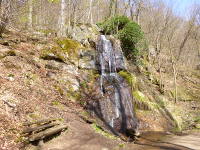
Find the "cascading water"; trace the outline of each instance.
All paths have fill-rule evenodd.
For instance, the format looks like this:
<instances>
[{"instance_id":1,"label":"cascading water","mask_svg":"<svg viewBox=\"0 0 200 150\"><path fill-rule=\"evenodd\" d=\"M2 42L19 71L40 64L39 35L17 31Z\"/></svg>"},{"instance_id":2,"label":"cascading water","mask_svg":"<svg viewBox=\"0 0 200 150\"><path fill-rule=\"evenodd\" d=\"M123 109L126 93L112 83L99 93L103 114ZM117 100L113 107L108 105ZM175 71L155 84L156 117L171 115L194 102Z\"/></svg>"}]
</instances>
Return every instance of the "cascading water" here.
<instances>
[{"instance_id":1,"label":"cascading water","mask_svg":"<svg viewBox=\"0 0 200 150\"><path fill-rule=\"evenodd\" d=\"M93 102L96 103L93 107L96 114L98 116L103 120L105 124L115 131L118 132L125 133L132 132L136 132L138 125L137 119L136 118L134 114L132 100L131 90L127 83L126 82L122 77L118 75L117 71L125 69L126 68L122 66L125 66L123 54L121 50L115 46L113 44L110 40L106 39L106 36L102 35L100 35L99 40L97 46L97 61L96 61L98 69L100 73L100 90L103 98L97 102Z\"/></svg>"}]
</instances>

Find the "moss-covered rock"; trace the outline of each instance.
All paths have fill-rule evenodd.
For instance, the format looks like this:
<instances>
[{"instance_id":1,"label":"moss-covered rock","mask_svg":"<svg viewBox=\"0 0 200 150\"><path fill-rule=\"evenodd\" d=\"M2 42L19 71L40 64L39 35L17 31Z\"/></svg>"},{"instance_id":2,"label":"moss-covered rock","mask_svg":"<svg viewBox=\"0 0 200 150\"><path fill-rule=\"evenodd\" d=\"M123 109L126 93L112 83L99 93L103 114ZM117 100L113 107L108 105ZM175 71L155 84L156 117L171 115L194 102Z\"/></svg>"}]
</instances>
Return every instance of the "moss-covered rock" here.
<instances>
[{"instance_id":1,"label":"moss-covered rock","mask_svg":"<svg viewBox=\"0 0 200 150\"><path fill-rule=\"evenodd\" d=\"M121 71L117 73L119 74L119 75L125 79L130 86L135 88L136 87L137 79L135 75L129 72L125 71Z\"/></svg>"},{"instance_id":2,"label":"moss-covered rock","mask_svg":"<svg viewBox=\"0 0 200 150\"><path fill-rule=\"evenodd\" d=\"M53 59L59 61L67 63L71 62L78 66L79 56L79 51L82 47L81 44L76 41L66 38L61 38L63 39L59 39L55 40L56 44L56 45L47 49L42 50L41 54L41 58L49 60Z\"/></svg>"}]
</instances>

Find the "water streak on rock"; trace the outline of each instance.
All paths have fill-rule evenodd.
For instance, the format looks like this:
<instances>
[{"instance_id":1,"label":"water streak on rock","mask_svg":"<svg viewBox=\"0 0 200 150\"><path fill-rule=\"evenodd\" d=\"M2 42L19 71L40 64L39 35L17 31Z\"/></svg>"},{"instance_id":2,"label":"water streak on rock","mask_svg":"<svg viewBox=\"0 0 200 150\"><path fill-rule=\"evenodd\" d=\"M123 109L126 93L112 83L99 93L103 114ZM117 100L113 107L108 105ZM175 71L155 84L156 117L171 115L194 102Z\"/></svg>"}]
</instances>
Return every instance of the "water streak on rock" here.
<instances>
[{"instance_id":1,"label":"water streak on rock","mask_svg":"<svg viewBox=\"0 0 200 150\"><path fill-rule=\"evenodd\" d=\"M100 73L100 88L103 99L98 102L98 104L95 104L94 107L96 114L109 126L115 131L119 132L124 133L136 132L138 125L138 123L133 110L132 97L131 90L129 86L126 82L122 77L118 75L117 71L125 69L125 66L123 54L121 50L114 47L111 41L107 39L104 35L100 35L99 40L97 46L97 67Z\"/></svg>"}]
</instances>

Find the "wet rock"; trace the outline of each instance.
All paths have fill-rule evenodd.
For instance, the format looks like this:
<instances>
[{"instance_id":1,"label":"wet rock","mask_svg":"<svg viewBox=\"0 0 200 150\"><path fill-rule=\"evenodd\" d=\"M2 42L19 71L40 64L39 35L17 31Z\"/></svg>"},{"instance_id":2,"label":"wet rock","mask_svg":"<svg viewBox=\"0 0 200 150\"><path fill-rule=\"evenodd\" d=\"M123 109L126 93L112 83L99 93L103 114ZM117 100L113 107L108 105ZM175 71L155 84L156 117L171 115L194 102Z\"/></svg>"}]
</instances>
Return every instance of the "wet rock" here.
<instances>
[{"instance_id":1,"label":"wet rock","mask_svg":"<svg viewBox=\"0 0 200 150\"><path fill-rule=\"evenodd\" d=\"M120 44L120 42L112 37L110 37L111 41L109 45L108 43L109 50L111 47L113 50L114 51L110 53L109 51L105 52L101 51L105 48L102 46L106 43L102 42L99 42L97 46L98 47L98 51L96 59L97 60L96 63L98 70L101 70L101 63L99 55L99 52L103 54L101 57L103 58L103 61L105 65L104 71L107 72L109 72L110 66L109 68L109 64L111 66L115 66L116 71L118 72L122 70L126 70L127 69L126 66L125 58L122 51ZM111 57L112 59L112 60L110 59ZM111 69L113 69L112 67Z\"/></svg>"},{"instance_id":2,"label":"wet rock","mask_svg":"<svg viewBox=\"0 0 200 150\"><path fill-rule=\"evenodd\" d=\"M129 136L133 135L137 133L138 125L138 121L133 110L133 102L132 104L133 99L131 89L125 79L118 75L117 70L125 69L125 63L121 49L119 43L113 43L109 40L107 40L105 36L101 35L97 46L97 54L96 61L97 67L101 75L99 79L100 89L99 93L102 93L102 98L97 100L92 103L91 111L93 111L105 124L108 128L116 134L121 133L125 134Z\"/></svg>"},{"instance_id":3,"label":"wet rock","mask_svg":"<svg viewBox=\"0 0 200 150\"><path fill-rule=\"evenodd\" d=\"M133 107L132 100L131 90L129 86L122 77L121 77L116 74L116 76L104 76L103 83L103 93L104 95L102 99L93 103L94 108L93 108L97 116L103 120L104 120L105 124L109 127L115 132L119 132L127 134L129 133L135 134L137 131L138 122L133 111Z\"/></svg>"},{"instance_id":4,"label":"wet rock","mask_svg":"<svg viewBox=\"0 0 200 150\"><path fill-rule=\"evenodd\" d=\"M116 67L117 72L122 71L120 70L124 70L128 69L126 67L126 61L124 56L123 53L121 46L120 41L111 36L110 39L111 40L115 55Z\"/></svg>"}]
</instances>

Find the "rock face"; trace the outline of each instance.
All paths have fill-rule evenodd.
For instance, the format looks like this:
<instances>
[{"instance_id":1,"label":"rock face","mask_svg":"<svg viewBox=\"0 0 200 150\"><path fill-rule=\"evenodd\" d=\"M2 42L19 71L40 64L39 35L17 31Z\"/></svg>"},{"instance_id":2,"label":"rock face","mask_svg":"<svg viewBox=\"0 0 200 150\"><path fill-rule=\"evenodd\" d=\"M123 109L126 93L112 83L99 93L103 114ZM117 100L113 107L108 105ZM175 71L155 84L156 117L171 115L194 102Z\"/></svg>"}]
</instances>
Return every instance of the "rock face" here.
<instances>
[{"instance_id":1,"label":"rock face","mask_svg":"<svg viewBox=\"0 0 200 150\"><path fill-rule=\"evenodd\" d=\"M97 47L97 67L101 75L99 80L100 84L100 91L102 95L102 99L97 101L93 102L93 110L98 117L115 133L133 134L137 132L138 122L135 116L133 109L131 89L124 79L118 75L117 70L122 70L126 69L124 61L123 54L119 45L115 45L103 35L100 35Z\"/></svg>"},{"instance_id":2,"label":"rock face","mask_svg":"<svg viewBox=\"0 0 200 150\"><path fill-rule=\"evenodd\" d=\"M89 46L90 44L90 40L96 40L97 34L99 34L99 30L101 30L96 26L98 25L86 24L88 25L84 24L77 24L75 25L67 30L67 34L70 38L79 42L85 46Z\"/></svg>"},{"instance_id":3,"label":"rock face","mask_svg":"<svg viewBox=\"0 0 200 150\"><path fill-rule=\"evenodd\" d=\"M100 37L98 41L99 41L97 47L99 56L98 54L96 58L96 63L98 70L102 71L101 70L101 69L105 72L119 72L121 70L126 70L125 59L122 52L119 41L115 40L112 36L110 39L111 40L106 40L105 37L102 39L101 38L103 37ZM103 59L104 66L103 67L105 68L101 68L101 64ZM104 51L104 49L112 49L112 51Z\"/></svg>"}]
</instances>

